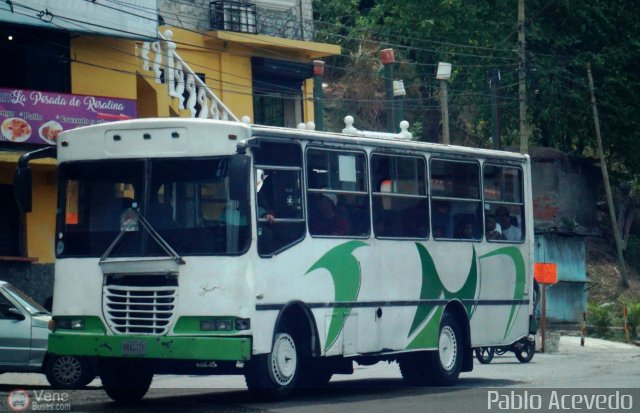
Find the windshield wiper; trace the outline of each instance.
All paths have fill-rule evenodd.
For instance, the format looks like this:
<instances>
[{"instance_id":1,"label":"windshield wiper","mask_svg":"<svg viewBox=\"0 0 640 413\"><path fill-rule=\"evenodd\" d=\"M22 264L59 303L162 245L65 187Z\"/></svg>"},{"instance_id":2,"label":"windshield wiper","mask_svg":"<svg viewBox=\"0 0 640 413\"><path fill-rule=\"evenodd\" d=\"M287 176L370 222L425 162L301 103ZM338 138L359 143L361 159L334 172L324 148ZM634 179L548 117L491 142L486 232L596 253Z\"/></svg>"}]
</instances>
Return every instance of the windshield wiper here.
<instances>
[{"instance_id":1,"label":"windshield wiper","mask_svg":"<svg viewBox=\"0 0 640 413\"><path fill-rule=\"evenodd\" d=\"M133 208L128 208L122 215L123 219L122 220L120 232L101 257L99 262L104 262L109 256L113 250L122 238L125 233L138 231L140 225L154 241L178 264L185 264L184 260L170 245L153 227L148 221L140 212Z\"/></svg>"}]
</instances>

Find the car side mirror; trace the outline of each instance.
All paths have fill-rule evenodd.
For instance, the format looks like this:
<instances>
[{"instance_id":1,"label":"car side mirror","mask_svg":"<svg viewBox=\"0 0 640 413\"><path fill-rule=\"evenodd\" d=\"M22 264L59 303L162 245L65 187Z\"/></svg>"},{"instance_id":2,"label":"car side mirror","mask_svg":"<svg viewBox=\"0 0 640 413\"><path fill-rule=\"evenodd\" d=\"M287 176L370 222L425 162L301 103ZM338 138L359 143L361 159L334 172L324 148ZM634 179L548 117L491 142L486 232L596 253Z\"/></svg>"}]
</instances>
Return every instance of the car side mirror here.
<instances>
[{"instance_id":1,"label":"car side mirror","mask_svg":"<svg viewBox=\"0 0 640 413\"><path fill-rule=\"evenodd\" d=\"M12 307L7 310L7 316L16 320L21 321L25 319L26 318L17 308L13 307Z\"/></svg>"}]
</instances>

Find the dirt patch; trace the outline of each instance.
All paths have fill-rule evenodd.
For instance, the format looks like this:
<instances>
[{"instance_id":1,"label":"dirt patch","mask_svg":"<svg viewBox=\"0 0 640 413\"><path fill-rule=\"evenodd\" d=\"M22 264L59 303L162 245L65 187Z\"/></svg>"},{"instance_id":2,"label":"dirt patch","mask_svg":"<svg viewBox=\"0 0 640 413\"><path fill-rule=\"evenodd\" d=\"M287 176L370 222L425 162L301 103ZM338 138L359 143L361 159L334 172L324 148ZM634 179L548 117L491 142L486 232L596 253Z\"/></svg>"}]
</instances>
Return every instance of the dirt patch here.
<instances>
[{"instance_id":1,"label":"dirt patch","mask_svg":"<svg viewBox=\"0 0 640 413\"><path fill-rule=\"evenodd\" d=\"M589 282L588 289L588 301L596 304L629 302L640 303L640 279L637 271L628 266L628 276L630 287L626 289L622 287L617 256L614 244L607 240L600 238L587 237L585 241L586 253L586 262L587 278Z\"/></svg>"}]
</instances>

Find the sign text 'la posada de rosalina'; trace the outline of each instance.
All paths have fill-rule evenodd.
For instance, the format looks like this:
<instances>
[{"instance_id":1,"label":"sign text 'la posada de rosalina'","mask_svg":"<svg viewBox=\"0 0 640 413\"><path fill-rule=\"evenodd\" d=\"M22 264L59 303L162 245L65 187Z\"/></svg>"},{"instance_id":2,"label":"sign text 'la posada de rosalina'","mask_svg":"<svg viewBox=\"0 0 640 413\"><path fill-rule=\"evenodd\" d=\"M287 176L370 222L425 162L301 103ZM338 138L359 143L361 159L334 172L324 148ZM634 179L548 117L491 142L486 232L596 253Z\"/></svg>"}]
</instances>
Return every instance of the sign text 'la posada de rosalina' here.
<instances>
[{"instance_id":1,"label":"sign text 'la posada de rosalina'","mask_svg":"<svg viewBox=\"0 0 640 413\"><path fill-rule=\"evenodd\" d=\"M0 88L0 142L26 143L33 144L54 144L58 134L64 130L112 121L136 118L136 101L131 99L123 99L27 90L20 89Z\"/></svg>"}]
</instances>

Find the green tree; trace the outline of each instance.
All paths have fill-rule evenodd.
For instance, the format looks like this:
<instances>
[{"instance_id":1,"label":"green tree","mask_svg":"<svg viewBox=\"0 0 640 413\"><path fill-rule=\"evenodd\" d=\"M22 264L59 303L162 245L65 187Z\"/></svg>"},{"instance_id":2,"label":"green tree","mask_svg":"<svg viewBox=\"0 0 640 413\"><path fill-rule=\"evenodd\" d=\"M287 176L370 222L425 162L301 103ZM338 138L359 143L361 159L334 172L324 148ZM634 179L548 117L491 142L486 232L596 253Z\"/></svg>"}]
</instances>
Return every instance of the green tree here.
<instances>
[{"instance_id":1,"label":"green tree","mask_svg":"<svg viewBox=\"0 0 640 413\"><path fill-rule=\"evenodd\" d=\"M352 92L355 100L334 102L330 106L337 117L347 112L358 113L357 106L367 105L372 120L355 121L358 127L377 126L384 121L384 103L377 105L371 103L371 97L383 100L380 64L376 60L380 49L391 47L395 48L397 78L404 79L407 91L405 117L422 125L422 140L439 141L440 110L437 99L436 68L438 61L452 62L454 70L449 89L451 134L454 143L488 147L491 143L492 124L487 72L494 67L500 69L502 76L499 107L503 140L506 144L517 143L519 125L517 91L518 64L517 25L517 2L502 0L472 2L461 0L405 0L401 2L388 0L316 0L315 4L317 39L342 45L343 55L328 60L330 83L343 85L345 98ZM635 66L640 47L640 31L635 4L624 0L596 0L578 3L568 0L527 0L526 9L528 118L531 126L531 145L551 146L575 155L595 154L595 136L589 98L585 64L592 62L605 149L612 166L623 174L636 175L640 172L640 155L633 144L640 138L640 117L636 116L640 77ZM370 95L363 102L353 89L366 89Z\"/></svg>"}]
</instances>

